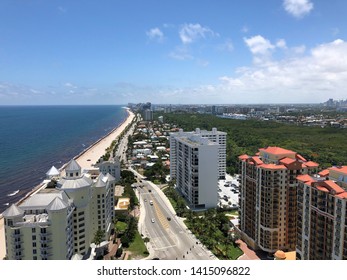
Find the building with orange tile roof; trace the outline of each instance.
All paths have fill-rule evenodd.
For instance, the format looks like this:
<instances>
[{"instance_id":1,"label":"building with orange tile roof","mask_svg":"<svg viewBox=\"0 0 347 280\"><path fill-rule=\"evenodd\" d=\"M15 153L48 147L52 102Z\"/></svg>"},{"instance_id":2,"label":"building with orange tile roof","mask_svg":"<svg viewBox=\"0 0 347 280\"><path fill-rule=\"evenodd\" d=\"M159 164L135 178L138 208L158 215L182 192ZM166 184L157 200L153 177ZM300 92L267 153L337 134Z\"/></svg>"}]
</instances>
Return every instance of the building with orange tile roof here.
<instances>
[{"instance_id":1,"label":"building with orange tile roof","mask_svg":"<svg viewBox=\"0 0 347 280\"><path fill-rule=\"evenodd\" d=\"M311 260L347 260L347 231L346 227L347 215L347 194L346 190L347 176L347 165L340 167L333 167L322 171L313 177L316 180L307 180L306 174L298 177L297 196L297 241L296 250L298 259Z\"/></svg>"},{"instance_id":2,"label":"building with orange tile roof","mask_svg":"<svg viewBox=\"0 0 347 280\"><path fill-rule=\"evenodd\" d=\"M313 180L309 175L314 171L313 167L304 165L308 162L296 152L278 147L268 147L259 149L258 156L253 156L243 155L239 156L241 173L240 197L239 201L240 205L240 229L242 232L242 238L248 245L254 249L260 249L269 253L274 253L278 250L287 251L294 251L296 247L296 187L298 183L296 177L300 175L305 176L300 178L308 181Z\"/></svg>"}]
</instances>

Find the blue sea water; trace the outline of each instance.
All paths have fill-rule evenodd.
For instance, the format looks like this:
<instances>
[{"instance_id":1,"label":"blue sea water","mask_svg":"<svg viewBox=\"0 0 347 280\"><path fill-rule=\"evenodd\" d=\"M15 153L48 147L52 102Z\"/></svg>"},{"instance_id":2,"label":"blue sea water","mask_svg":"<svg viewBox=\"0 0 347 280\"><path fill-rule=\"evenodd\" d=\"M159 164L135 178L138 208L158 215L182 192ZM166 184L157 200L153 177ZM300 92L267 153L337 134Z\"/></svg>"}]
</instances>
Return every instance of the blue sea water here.
<instances>
[{"instance_id":1,"label":"blue sea water","mask_svg":"<svg viewBox=\"0 0 347 280\"><path fill-rule=\"evenodd\" d=\"M0 213L8 206L4 204L16 202L45 178L45 174L52 165L58 168L116 127L126 119L127 113L125 109L120 106L0 106ZM10 196L8 195L20 190L17 194Z\"/></svg>"}]
</instances>

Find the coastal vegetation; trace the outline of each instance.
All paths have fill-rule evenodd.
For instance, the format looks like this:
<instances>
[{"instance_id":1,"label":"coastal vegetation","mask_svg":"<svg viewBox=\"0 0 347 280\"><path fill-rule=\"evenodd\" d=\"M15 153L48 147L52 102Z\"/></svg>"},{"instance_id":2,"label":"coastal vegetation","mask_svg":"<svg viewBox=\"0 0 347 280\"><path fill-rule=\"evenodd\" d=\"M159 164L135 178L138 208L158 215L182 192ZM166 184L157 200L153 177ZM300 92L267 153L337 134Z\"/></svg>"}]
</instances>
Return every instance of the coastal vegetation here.
<instances>
[{"instance_id":1,"label":"coastal vegetation","mask_svg":"<svg viewBox=\"0 0 347 280\"><path fill-rule=\"evenodd\" d=\"M121 214L116 217L115 230L117 237L121 238L122 247L128 252L129 252L133 259L138 257L143 258L149 254L145 245L145 240L143 239L138 231L137 226L138 221L135 217L128 215Z\"/></svg>"},{"instance_id":2,"label":"coastal vegetation","mask_svg":"<svg viewBox=\"0 0 347 280\"><path fill-rule=\"evenodd\" d=\"M163 166L162 162L160 161L159 161L154 164L154 165L150 167L145 170L143 175L149 179L151 181L152 181L157 184L161 184L166 182L166 174L167 176L169 174L169 170Z\"/></svg>"},{"instance_id":3,"label":"coastal vegetation","mask_svg":"<svg viewBox=\"0 0 347 280\"><path fill-rule=\"evenodd\" d=\"M223 119L212 115L202 114L190 114L184 113L180 114L170 113L168 114L163 114L165 121L187 131L191 131L197 128L210 130L214 127L221 131L227 132L227 172L231 174L237 173L238 160L238 156L242 154L254 155L260 148L268 146L278 146L298 152L307 159L319 163L321 168L325 168L334 165L347 165L347 129L300 126L280 123L272 121L244 120Z\"/></svg>"},{"instance_id":4,"label":"coastal vegetation","mask_svg":"<svg viewBox=\"0 0 347 280\"><path fill-rule=\"evenodd\" d=\"M192 232L218 259L224 260L231 259L236 259L243 254L242 250L236 245L235 235L232 235L230 232L229 220L223 212L218 211L215 209L210 209L202 213L200 212L188 212L185 222L188 227Z\"/></svg>"},{"instance_id":5,"label":"coastal vegetation","mask_svg":"<svg viewBox=\"0 0 347 280\"><path fill-rule=\"evenodd\" d=\"M127 170L121 170L121 179L119 183L120 185L124 186L124 191L122 197L130 198L130 210L133 210L139 203L135 193L131 185L136 182L134 174L131 171Z\"/></svg>"}]
</instances>

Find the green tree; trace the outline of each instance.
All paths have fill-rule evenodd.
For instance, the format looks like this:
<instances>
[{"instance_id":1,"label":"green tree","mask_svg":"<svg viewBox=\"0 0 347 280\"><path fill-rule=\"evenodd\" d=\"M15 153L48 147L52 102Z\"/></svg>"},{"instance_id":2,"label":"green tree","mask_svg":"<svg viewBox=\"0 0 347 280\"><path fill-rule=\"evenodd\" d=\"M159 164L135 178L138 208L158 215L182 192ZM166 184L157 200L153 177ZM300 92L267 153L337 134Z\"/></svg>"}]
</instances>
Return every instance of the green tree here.
<instances>
[{"instance_id":1,"label":"green tree","mask_svg":"<svg viewBox=\"0 0 347 280\"><path fill-rule=\"evenodd\" d=\"M99 246L102 241L104 240L105 232L103 230L99 229L95 232L95 234L93 239L93 243L97 244L95 245L98 246Z\"/></svg>"}]
</instances>

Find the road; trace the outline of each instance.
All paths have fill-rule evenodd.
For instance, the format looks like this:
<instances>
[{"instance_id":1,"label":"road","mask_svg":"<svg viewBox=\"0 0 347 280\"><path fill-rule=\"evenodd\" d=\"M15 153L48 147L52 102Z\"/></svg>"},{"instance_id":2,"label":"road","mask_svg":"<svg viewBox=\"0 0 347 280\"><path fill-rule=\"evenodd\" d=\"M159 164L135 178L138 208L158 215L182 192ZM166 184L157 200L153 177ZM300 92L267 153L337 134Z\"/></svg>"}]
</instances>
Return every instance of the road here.
<instances>
[{"instance_id":1,"label":"road","mask_svg":"<svg viewBox=\"0 0 347 280\"><path fill-rule=\"evenodd\" d=\"M185 259L192 260L206 260L215 258L195 237L186 227L182 222L181 218L177 217L167 204L167 199L163 199L162 193L153 183L143 180L144 188L138 188L138 192L141 205L141 215L143 215L139 228L142 235L150 237L151 249L155 252L153 257L167 260ZM153 205L149 204L152 200Z\"/></svg>"},{"instance_id":2,"label":"road","mask_svg":"<svg viewBox=\"0 0 347 280\"><path fill-rule=\"evenodd\" d=\"M125 164L127 161L126 155L126 151L128 147L128 136L133 134L136 124L135 122L129 129L125 135L119 140L119 143L118 148L116 152L116 155L121 163L122 159Z\"/></svg>"}]
</instances>

